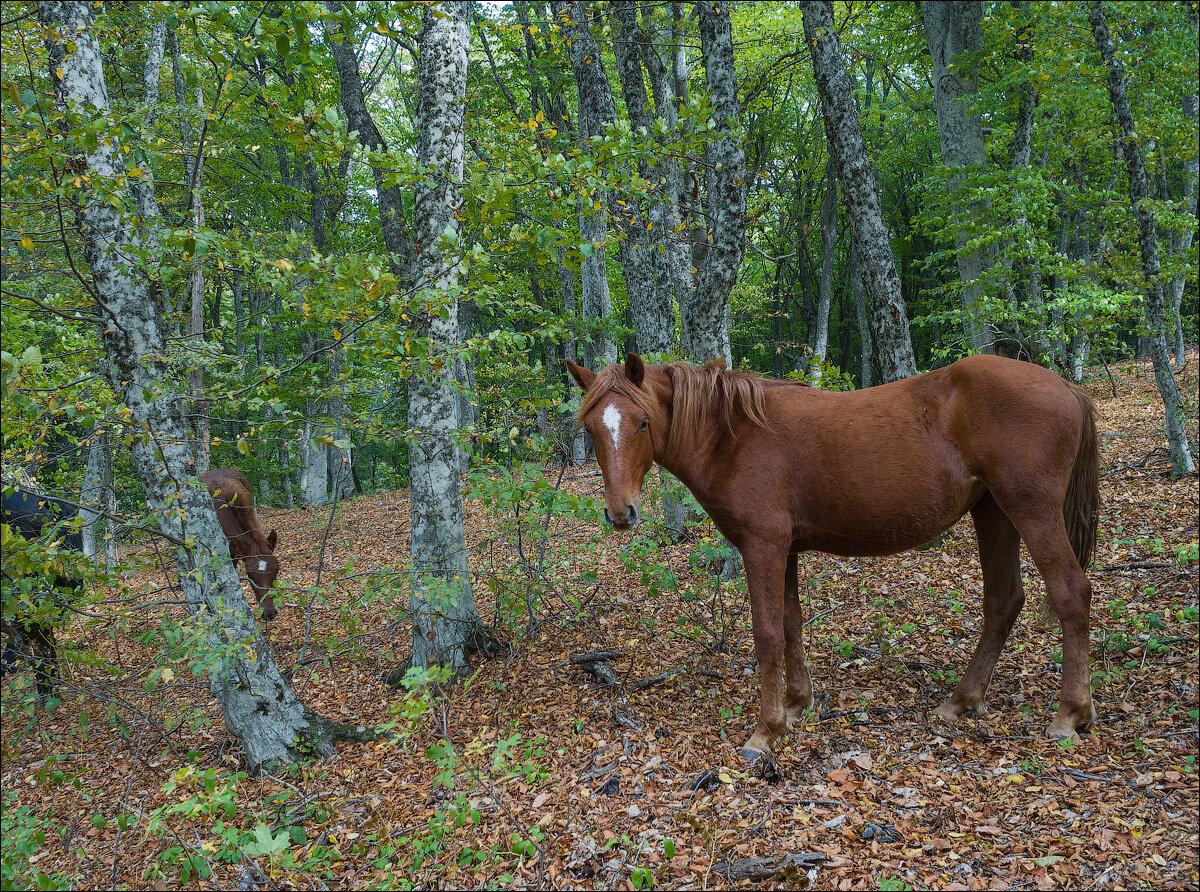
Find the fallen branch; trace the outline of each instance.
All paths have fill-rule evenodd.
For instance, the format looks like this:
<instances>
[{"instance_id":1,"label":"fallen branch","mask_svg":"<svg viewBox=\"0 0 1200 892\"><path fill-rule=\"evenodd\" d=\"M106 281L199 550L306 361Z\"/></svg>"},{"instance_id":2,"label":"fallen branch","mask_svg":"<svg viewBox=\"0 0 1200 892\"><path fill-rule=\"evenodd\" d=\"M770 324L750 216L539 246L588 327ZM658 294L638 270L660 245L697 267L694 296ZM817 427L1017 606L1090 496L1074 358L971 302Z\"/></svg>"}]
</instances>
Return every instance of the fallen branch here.
<instances>
[{"instance_id":1,"label":"fallen branch","mask_svg":"<svg viewBox=\"0 0 1200 892\"><path fill-rule=\"evenodd\" d=\"M577 665L584 665L590 663L605 661L610 661L624 656L623 652L607 650L597 650L575 655L570 658L571 662Z\"/></svg>"},{"instance_id":2,"label":"fallen branch","mask_svg":"<svg viewBox=\"0 0 1200 892\"><path fill-rule=\"evenodd\" d=\"M805 852L783 856L752 858L741 858L731 862L719 862L712 867L713 871L722 874L731 882L745 880L768 880L782 873L790 880L794 878L788 875L808 870L817 866L828 859L828 855L823 852Z\"/></svg>"},{"instance_id":3,"label":"fallen branch","mask_svg":"<svg viewBox=\"0 0 1200 892\"><path fill-rule=\"evenodd\" d=\"M650 687L655 684L669 680L682 671L681 668L677 667L650 678L644 679L628 686L628 690L633 691L641 690Z\"/></svg>"},{"instance_id":4,"label":"fallen branch","mask_svg":"<svg viewBox=\"0 0 1200 892\"><path fill-rule=\"evenodd\" d=\"M1112 783L1121 783L1125 781L1121 778L1117 778L1098 775L1071 768L1062 768L1061 772L1077 780L1084 781L1096 781Z\"/></svg>"},{"instance_id":5,"label":"fallen branch","mask_svg":"<svg viewBox=\"0 0 1200 892\"><path fill-rule=\"evenodd\" d=\"M622 652L610 651L591 651L586 653L572 656L570 661L593 676L596 682L604 687L615 687L620 682L610 663L613 659L623 656Z\"/></svg>"},{"instance_id":6,"label":"fallen branch","mask_svg":"<svg viewBox=\"0 0 1200 892\"><path fill-rule=\"evenodd\" d=\"M1148 561L1135 561L1131 562L1109 565L1104 565L1103 569L1107 571L1137 569L1152 569L1171 568L1176 565L1168 562Z\"/></svg>"}]
</instances>

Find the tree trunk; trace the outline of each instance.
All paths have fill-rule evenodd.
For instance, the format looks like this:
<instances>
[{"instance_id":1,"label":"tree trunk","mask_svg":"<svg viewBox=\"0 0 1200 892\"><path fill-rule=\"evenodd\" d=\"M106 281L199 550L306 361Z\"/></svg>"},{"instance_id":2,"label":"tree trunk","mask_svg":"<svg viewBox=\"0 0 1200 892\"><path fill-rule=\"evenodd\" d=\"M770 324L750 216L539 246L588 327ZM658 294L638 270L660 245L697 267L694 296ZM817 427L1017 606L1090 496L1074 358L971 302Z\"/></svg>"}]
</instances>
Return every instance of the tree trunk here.
<instances>
[{"instance_id":1,"label":"tree trunk","mask_svg":"<svg viewBox=\"0 0 1200 892\"><path fill-rule=\"evenodd\" d=\"M994 263L995 249L990 245L968 246L974 237L966 231L970 221L986 208L986 204L971 200L964 184L967 171L985 168L987 161L981 118L969 105L978 85L978 54L981 50L983 3L979 0L940 0L921 4L924 34L932 59L939 141L943 163L950 171L948 186L957 222L955 238L957 260L963 291L964 333L972 350L987 353L994 352L996 333L986 316L984 276Z\"/></svg>"},{"instance_id":2,"label":"tree trunk","mask_svg":"<svg viewBox=\"0 0 1200 892\"><path fill-rule=\"evenodd\" d=\"M103 426L98 422L94 427L89 441L86 468L80 495L80 504L82 551L87 558L95 555L99 520L104 514L106 484L110 474L107 434ZM105 527L111 530L111 521L106 520Z\"/></svg>"},{"instance_id":3,"label":"tree trunk","mask_svg":"<svg viewBox=\"0 0 1200 892\"><path fill-rule=\"evenodd\" d=\"M196 474L208 471L210 450L210 426L209 405L204 393L204 352L205 332L204 303L205 283L203 265L197 255L190 257L193 264L190 289L190 316L189 337L193 344L192 367L189 372L189 389L191 393L196 442ZM190 187L193 212L193 240L205 226L202 185L204 166L204 147L200 141L197 146L192 166ZM206 108L204 104L202 80L197 77L196 100L199 121L205 121Z\"/></svg>"},{"instance_id":4,"label":"tree trunk","mask_svg":"<svg viewBox=\"0 0 1200 892\"><path fill-rule=\"evenodd\" d=\"M1164 405L1167 436L1174 473L1178 476L1196 470L1189 448L1183 407L1167 353L1164 300L1155 223L1150 206L1150 186L1125 85L1124 67L1115 54L1115 48L1110 38L1102 5L1098 0L1088 7L1088 16L1097 46L1106 64L1109 95L1122 136L1122 143L1129 180L1130 196L1137 222L1144 276L1146 281L1145 304L1150 342L1150 350L1159 392Z\"/></svg>"},{"instance_id":5,"label":"tree trunk","mask_svg":"<svg viewBox=\"0 0 1200 892\"><path fill-rule=\"evenodd\" d=\"M1031 358L1042 363L1053 348L1045 335L1044 294L1041 268L1032 246L1037 235L1030 225L1022 196L1018 194L1014 196L1014 204L1018 209L1013 222L1014 240L1018 243L1012 264L1015 281L1013 287L1024 318L1033 322L1028 329L1028 342L1037 354ZM1015 120L1010 170L1017 172L1030 168L1036 108L1040 98L1032 77L1021 83L1017 116ZM1030 16L1031 11L1026 0L1019 0L1013 5L1024 18L1015 38L1018 43L1016 57L1023 66L1030 66L1033 60L1033 28ZM1015 188L1020 190L1021 186L1018 178Z\"/></svg>"},{"instance_id":6,"label":"tree trunk","mask_svg":"<svg viewBox=\"0 0 1200 892\"><path fill-rule=\"evenodd\" d=\"M863 283L856 249L852 241L850 248L849 276L855 299L856 315L861 347L860 364L860 388L871 387L873 382L872 359L872 340L867 296Z\"/></svg>"},{"instance_id":7,"label":"tree trunk","mask_svg":"<svg viewBox=\"0 0 1200 892\"><path fill-rule=\"evenodd\" d=\"M181 584L192 618L211 657L207 671L210 687L222 704L227 728L241 741L252 772L272 763L289 764L312 752L331 756L337 727L306 709L281 674L268 645L260 638L206 489L195 478L195 456L190 447L179 393L173 392L157 310L137 270L139 246L132 219L106 200L111 194L124 198L126 173L118 135L122 131L108 122L104 130L110 136L85 155L67 157L68 166L90 175L91 182L78 192L77 221L97 303L110 383L128 410L134 464L150 509L158 517L162 534L175 544ZM101 118L110 115L100 47L93 32L91 3L43 2L38 4L60 115L67 102L93 109ZM68 35L74 47L69 55L63 42Z\"/></svg>"},{"instance_id":8,"label":"tree trunk","mask_svg":"<svg viewBox=\"0 0 1200 892\"><path fill-rule=\"evenodd\" d=\"M721 356L732 367L729 327L729 300L745 249L746 185L745 157L741 139L729 2L706 2L697 5L701 47L712 112L712 124L705 147L706 167L706 199L708 226L704 263L698 267L698 280L694 297L681 310L682 348L699 363Z\"/></svg>"},{"instance_id":9,"label":"tree trunk","mask_svg":"<svg viewBox=\"0 0 1200 892\"><path fill-rule=\"evenodd\" d=\"M821 365L824 361L827 353L835 251L837 240L837 183L834 163L831 157L827 165L827 188L821 211L820 222L822 233L822 263L815 331L810 339L812 352L807 378L812 385L818 386L821 379Z\"/></svg>"},{"instance_id":10,"label":"tree trunk","mask_svg":"<svg viewBox=\"0 0 1200 892\"><path fill-rule=\"evenodd\" d=\"M651 36L638 23L638 3L621 0L611 4L621 25L613 40L618 72L632 130L646 138L656 131L656 124L661 123L663 133L675 133L677 118L674 102L675 83L671 69L659 56ZM641 164L641 172L651 189L648 212L655 249L652 256L656 263L656 290L665 309L670 309L672 293L682 309L694 300L695 286L690 244L682 225L679 204L682 187L682 169L674 159L659 152L652 165ZM642 70L644 63L655 99L653 112L646 93Z\"/></svg>"},{"instance_id":11,"label":"tree trunk","mask_svg":"<svg viewBox=\"0 0 1200 892\"><path fill-rule=\"evenodd\" d=\"M1166 322L1169 334L1169 345L1174 356L1175 370L1182 370L1185 360L1185 345L1181 314L1181 306L1186 280L1184 274L1172 278L1167 287L1167 315ZM1200 185L1200 160L1193 145L1185 154L1182 194L1184 211L1194 219L1197 217L1197 192ZM1193 139L1197 131L1198 113L1198 96L1194 89L1182 97L1181 102L1184 117L1190 122ZM1176 234L1178 252L1184 255L1189 251L1196 234L1195 227L1190 227ZM1183 7L1195 39L1200 17L1195 3L1183 3Z\"/></svg>"},{"instance_id":12,"label":"tree trunk","mask_svg":"<svg viewBox=\"0 0 1200 892\"><path fill-rule=\"evenodd\" d=\"M606 196L609 215L621 235L618 241L618 251L632 311L638 351L645 353L670 351L673 342L674 318L669 295L659 292L644 211L634 202L619 203L617 194L610 190ZM593 140L601 139L616 123L616 109L601 53L587 22L586 4L577 0L554 0L552 7L568 41L571 62L579 93L580 135L586 134ZM592 241L599 235L600 221L594 218L584 242ZM584 289L586 300L588 288L586 271Z\"/></svg>"},{"instance_id":13,"label":"tree trunk","mask_svg":"<svg viewBox=\"0 0 1200 892\"><path fill-rule=\"evenodd\" d=\"M412 519L410 550L412 564L413 666L441 665L456 669L464 665L482 624L474 604L467 560L455 428L457 415L453 354L458 342L457 299L461 228L456 215L463 169L465 91L467 71L470 3L465 0L438 3L426 12L421 34L417 95L418 170L426 172L416 189L414 221L418 251L413 266L414 286L425 292L419 302L446 307L448 313L428 312L418 323L421 336L429 339L429 354L436 361L420 364L409 379L410 468Z\"/></svg>"},{"instance_id":14,"label":"tree trunk","mask_svg":"<svg viewBox=\"0 0 1200 892\"><path fill-rule=\"evenodd\" d=\"M916 374L907 316L887 230L883 220L874 171L866 151L839 42L834 30L831 5L825 0L806 0L803 9L805 35L812 54L815 77L824 113L829 120L828 131L833 141L829 151L835 160L851 225L852 240L861 264L863 281L871 301L871 319L880 369L885 383Z\"/></svg>"}]
</instances>

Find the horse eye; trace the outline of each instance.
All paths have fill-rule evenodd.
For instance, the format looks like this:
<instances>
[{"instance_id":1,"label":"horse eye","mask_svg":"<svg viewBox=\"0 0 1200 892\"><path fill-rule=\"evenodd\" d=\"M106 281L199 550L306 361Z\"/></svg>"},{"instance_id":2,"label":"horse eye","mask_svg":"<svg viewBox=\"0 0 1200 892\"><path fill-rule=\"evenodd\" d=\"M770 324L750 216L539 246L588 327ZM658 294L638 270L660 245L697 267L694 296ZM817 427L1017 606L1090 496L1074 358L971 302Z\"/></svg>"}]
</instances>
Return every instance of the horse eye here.
<instances>
[{"instance_id":1,"label":"horse eye","mask_svg":"<svg viewBox=\"0 0 1200 892\"><path fill-rule=\"evenodd\" d=\"M643 418L638 429L639 431L646 430L648 426L648 418Z\"/></svg>"}]
</instances>

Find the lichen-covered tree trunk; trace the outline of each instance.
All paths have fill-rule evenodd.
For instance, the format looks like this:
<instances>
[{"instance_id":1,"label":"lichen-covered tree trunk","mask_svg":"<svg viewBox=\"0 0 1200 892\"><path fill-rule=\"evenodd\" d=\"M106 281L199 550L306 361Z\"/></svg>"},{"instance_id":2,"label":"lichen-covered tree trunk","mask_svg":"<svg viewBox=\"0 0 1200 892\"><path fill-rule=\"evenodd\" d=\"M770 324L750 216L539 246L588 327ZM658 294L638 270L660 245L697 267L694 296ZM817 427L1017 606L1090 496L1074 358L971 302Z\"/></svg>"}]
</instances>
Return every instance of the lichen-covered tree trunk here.
<instances>
[{"instance_id":1,"label":"lichen-covered tree trunk","mask_svg":"<svg viewBox=\"0 0 1200 892\"><path fill-rule=\"evenodd\" d=\"M712 113L705 150L707 229L704 263L699 268L694 296L686 306L680 306L682 348L699 363L719 356L732 364L729 328L729 298L735 283L745 248L746 185L745 156L742 145L729 2L706 2L697 5L701 49Z\"/></svg>"},{"instance_id":2,"label":"lichen-covered tree trunk","mask_svg":"<svg viewBox=\"0 0 1200 892\"><path fill-rule=\"evenodd\" d=\"M410 430L411 526L410 553L412 568L413 666L463 666L481 625L473 598L467 561L456 435L457 409L453 354L459 340L457 308L460 258L458 208L463 169L465 93L467 71L470 3L463 0L437 3L426 11L421 34L417 99L418 167L425 175L416 188L414 218L415 243L419 248L413 263L413 285L425 294L417 302L440 308L418 320L418 331L428 342L428 359L415 368L409 380L408 426Z\"/></svg>"},{"instance_id":3,"label":"lichen-covered tree trunk","mask_svg":"<svg viewBox=\"0 0 1200 892\"><path fill-rule=\"evenodd\" d=\"M620 24L613 41L619 78L632 131L646 140L657 131L656 124L662 124L661 132L674 133L677 119L674 106L674 80L671 68L659 56L651 36L638 24L638 3L621 0L611 5ZM695 277L692 266L690 242L683 231L679 202L682 191L682 173L679 164L668 155L657 153L653 164L641 164L641 171L650 191L647 210L654 249L652 255L658 272L656 286L658 304L670 311L672 293L682 309L695 299ZM650 79L655 102L652 110L643 77L643 64Z\"/></svg>"},{"instance_id":4,"label":"lichen-covered tree trunk","mask_svg":"<svg viewBox=\"0 0 1200 892\"><path fill-rule=\"evenodd\" d=\"M96 542L100 518L104 515L107 502L105 495L106 485L111 474L110 467L109 445L106 430L102 422L97 422L88 441L86 469L80 495L81 539L83 555L90 557L97 552ZM105 528L111 531L111 518L105 521Z\"/></svg>"},{"instance_id":5,"label":"lichen-covered tree trunk","mask_svg":"<svg viewBox=\"0 0 1200 892\"><path fill-rule=\"evenodd\" d=\"M848 273L855 300L856 318L860 339L860 388L872 387L873 379L873 346L869 314L868 299L863 283L856 249L851 241Z\"/></svg>"},{"instance_id":6,"label":"lichen-covered tree trunk","mask_svg":"<svg viewBox=\"0 0 1200 892\"><path fill-rule=\"evenodd\" d=\"M978 85L978 54L981 50L983 3L979 0L940 0L921 4L923 29L932 60L935 103L942 160L950 172L948 186L958 223L955 236L957 261L963 290L964 332L972 349L988 353L994 352L996 333L986 317L984 302L986 295L984 277L995 260L995 248L988 244L969 245L979 241L966 230L970 217L983 206L970 198L963 186L967 171L983 169L987 161L981 118L969 105Z\"/></svg>"},{"instance_id":7,"label":"lichen-covered tree trunk","mask_svg":"<svg viewBox=\"0 0 1200 892\"><path fill-rule=\"evenodd\" d=\"M1098 0L1088 7L1088 17L1097 46L1106 64L1108 92L1121 133L1121 140L1128 174L1130 195L1137 223L1144 276L1146 281L1145 304L1151 355L1159 392L1164 405L1167 437L1174 472L1177 476L1196 470L1188 444L1182 404L1167 351L1165 324L1165 306L1156 228L1150 203L1151 198L1150 185L1125 84L1124 66L1116 56L1115 48L1109 34L1102 4Z\"/></svg>"},{"instance_id":8,"label":"lichen-covered tree trunk","mask_svg":"<svg viewBox=\"0 0 1200 892\"><path fill-rule=\"evenodd\" d=\"M607 273L608 215L604 199L597 191L589 195L581 191L578 216L581 245L585 247L581 268L581 315L587 326L593 326L609 318L613 313ZM581 340L582 357L586 366L594 370L616 361L618 349L605 332L598 332ZM579 114L579 133L581 150L587 153L593 126L588 112L582 107Z\"/></svg>"},{"instance_id":9,"label":"lichen-covered tree trunk","mask_svg":"<svg viewBox=\"0 0 1200 892\"><path fill-rule=\"evenodd\" d=\"M656 287L657 279L645 213L634 203L619 204L618 194L609 189L606 199L610 219L619 236L617 247L629 297L638 349L642 352L664 352L670 350L674 337L674 317L669 294ZM581 125L586 120L588 134L593 141L600 138L616 123L616 108L600 50L590 30L585 2L554 0L552 7L568 41L571 62L578 89Z\"/></svg>"},{"instance_id":10,"label":"lichen-covered tree trunk","mask_svg":"<svg viewBox=\"0 0 1200 892\"><path fill-rule=\"evenodd\" d=\"M1174 354L1175 370L1181 370L1185 362L1185 343L1181 315L1181 303L1186 281L1184 275L1180 274L1172 278L1167 287L1166 323L1170 350ZM1194 143L1185 154L1182 194L1184 212L1194 220L1197 216L1197 193L1200 186L1200 158ZM1198 95L1193 89L1181 97L1182 110L1186 120L1190 122L1193 142L1196 138L1198 118ZM1178 253L1185 254L1189 251L1196 235L1195 226L1175 234L1175 246ZM1182 8L1192 31L1192 38L1194 42L1200 22L1196 3L1181 3Z\"/></svg>"},{"instance_id":11,"label":"lichen-covered tree trunk","mask_svg":"<svg viewBox=\"0 0 1200 892\"><path fill-rule=\"evenodd\" d=\"M827 189L820 213L820 224L822 232L822 261L815 332L812 337L812 353L807 378L814 385L818 385L821 378L821 365L827 355L835 251L837 240L837 183L834 162L830 159L827 172Z\"/></svg>"},{"instance_id":12,"label":"lichen-covered tree trunk","mask_svg":"<svg viewBox=\"0 0 1200 892\"><path fill-rule=\"evenodd\" d=\"M874 170L866 151L839 42L833 27L832 7L826 0L805 0L803 11L805 36L812 55L815 78L832 143L831 154L836 163L851 227L851 233L861 266L863 282L870 298L872 326L880 369L885 383L916 374L908 321L887 229L883 220Z\"/></svg>"},{"instance_id":13,"label":"lichen-covered tree trunk","mask_svg":"<svg viewBox=\"0 0 1200 892\"><path fill-rule=\"evenodd\" d=\"M135 466L146 500L165 537L175 545L181 584L191 614L213 656L206 669L210 687L221 702L227 727L242 742L249 767L255 771L269 763L292 763L309 749L325 756L333 753L333 725L305 708L281 674L272 653L258 632L205 487L195 479L195 455L189 444L183 407L187 401L168 365L158 313L138 268L139 245L126 182L126 170L116 127L110 122L104 129L110 135L85 154L68 154L66 165L89 176L87 185L75 193L77 221L101 322L100 329L110 383L129 411L126 422ZM84 2L42 2L38 4L60 114L69 106L86 116L111 116L99 45L93 31L92 4Z\"/></svg>"}]
</instances>

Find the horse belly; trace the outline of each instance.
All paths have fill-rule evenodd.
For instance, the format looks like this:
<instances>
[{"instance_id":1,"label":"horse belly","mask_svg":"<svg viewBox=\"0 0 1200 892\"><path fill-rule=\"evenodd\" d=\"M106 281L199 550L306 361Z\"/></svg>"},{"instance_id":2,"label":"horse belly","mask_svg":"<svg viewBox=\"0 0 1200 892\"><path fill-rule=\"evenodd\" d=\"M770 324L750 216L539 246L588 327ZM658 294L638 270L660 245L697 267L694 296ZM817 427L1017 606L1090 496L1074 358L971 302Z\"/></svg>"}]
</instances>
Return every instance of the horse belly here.
<instances>
[{"instance_id":1,"label":"horse belly","mask_svg":"<svg viewBox=\"0 0 1200 892\"><path fill-rule=\"evenodd\" d=\"M846 556L871 556L891 554L920 546L939 535L960 519L983 492L985 486L960 463L919 450L889 474L879 472L897 464L894 457L877 456L875 461L856 462L857 468L847 469L836 478L811 483L797 492L793 507L796 550L816 550Z\"/></svg>"}]
</instances>

